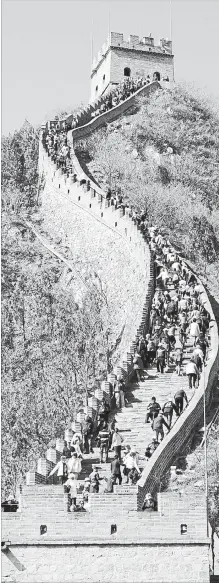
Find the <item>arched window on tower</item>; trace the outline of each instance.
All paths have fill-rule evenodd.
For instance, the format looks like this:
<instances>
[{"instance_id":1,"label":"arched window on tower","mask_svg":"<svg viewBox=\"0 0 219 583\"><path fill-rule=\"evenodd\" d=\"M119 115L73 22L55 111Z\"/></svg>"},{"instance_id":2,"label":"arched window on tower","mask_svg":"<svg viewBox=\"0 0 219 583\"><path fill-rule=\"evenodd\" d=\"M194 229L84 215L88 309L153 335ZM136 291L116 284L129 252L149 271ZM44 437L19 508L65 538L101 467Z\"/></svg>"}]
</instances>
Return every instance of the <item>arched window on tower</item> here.
<instances>
[{"instance_id":1,"label":"arched window on tower","mask_svg":"<svg viewBox=\"0 0 219 583\"><path fill-rule=\"evenodd\" d=\"M131 71L129 67L125 67L124 70L124 76L126 77L130 77L131 73Z\"/></svg>"},{"instance_id":2,"label":"arched window on tower","mask_svg":"<svg viewBox=\"0 0 219 583\"><path fill-rule=\"evenodd\" d=\"M160 81L160 73L158 72L154 72L153 76L153 80L156 81Z\"/></svg>"}]
</instances>

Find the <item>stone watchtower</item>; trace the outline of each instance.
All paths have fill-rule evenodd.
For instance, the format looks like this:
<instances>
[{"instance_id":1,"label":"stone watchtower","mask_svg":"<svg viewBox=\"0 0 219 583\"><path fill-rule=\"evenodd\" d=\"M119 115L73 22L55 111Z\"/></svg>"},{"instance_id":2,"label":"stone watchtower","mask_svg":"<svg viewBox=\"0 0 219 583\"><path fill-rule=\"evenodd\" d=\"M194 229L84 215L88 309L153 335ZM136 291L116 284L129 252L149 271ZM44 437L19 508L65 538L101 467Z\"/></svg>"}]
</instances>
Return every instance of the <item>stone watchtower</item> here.
<instances>
[{"instance_id":1,"label":"stone watchtower","mask_svg":"<svg viewBox=\"0 0 219 583\"><path fill-rule=\"evenodd\" d=\"M119 33L111 32L108 39L99 52L97 59L93 60L91 76L91 94L90 103L94 102L98 97L108 90L128 77L135 78L142 77L146 78L149 74L151 79L174 81L174 72L172 48L172 42L166 39L162 38L159 45L155 47L154 39L151 35L140 40L138 36L131 35L127 42L123 38L123 34Z\"/></svg>"}]
</instances>

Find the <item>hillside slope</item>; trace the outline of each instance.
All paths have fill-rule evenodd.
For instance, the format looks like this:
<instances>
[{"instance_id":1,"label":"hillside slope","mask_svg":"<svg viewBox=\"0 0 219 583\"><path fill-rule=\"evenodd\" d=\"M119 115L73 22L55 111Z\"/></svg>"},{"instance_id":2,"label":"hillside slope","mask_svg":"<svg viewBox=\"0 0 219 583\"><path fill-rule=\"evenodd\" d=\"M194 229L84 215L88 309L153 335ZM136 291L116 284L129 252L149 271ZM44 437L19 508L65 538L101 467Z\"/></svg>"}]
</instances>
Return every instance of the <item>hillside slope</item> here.
<instances>
[{"instance_id":1,"label":"hillside slope","mask_svg":"<svg viewBox=\"0 0 219 583\"><path fill-rule=\"evenodd\" d=\"M149 97L139 98L139 108L136 114L126 115L118 121L109 124L82 142L76 144L76 150L81 158L86 162L89 170L101 186L110 188L115 191L119 188L123 196L136 208L147 210L149 221L163 229L173 242L195 265L202 274L206 273L212 290L216 295L219 284L219 159L218 155L219 137L219 119L209 104L201 98L188 92L185 88L176 85L172 90L159 90Z\"/></svg>"}]
</instances>

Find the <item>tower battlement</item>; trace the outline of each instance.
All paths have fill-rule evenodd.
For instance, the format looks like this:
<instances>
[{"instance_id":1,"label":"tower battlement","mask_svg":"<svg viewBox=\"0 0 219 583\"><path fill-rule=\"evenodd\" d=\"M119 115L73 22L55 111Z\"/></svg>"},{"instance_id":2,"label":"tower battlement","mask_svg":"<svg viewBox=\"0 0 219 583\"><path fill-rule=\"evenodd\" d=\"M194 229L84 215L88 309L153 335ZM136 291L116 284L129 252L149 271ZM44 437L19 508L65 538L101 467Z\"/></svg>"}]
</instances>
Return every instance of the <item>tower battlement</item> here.
<instances>
[{"instance_id":1,"label":"tower battlement","mask_svg":"<svg viewBox=\"0 0 219 583\"><path fill-rule=\"evenodd\" d=\"M103 44L101 49L98 53L97 58L94 59L92 65L92 70L91 75L96 71L98 67L104 59L108 50L111 48L118 48L126 50L137 51L142 51L146 53L152 52L156 54L161 54L172 55L172 41L164 38L160 39L160 45L154 45L154 39L151 35L143 37L142 39L136 35L130 35L128 40L124 40L123 33L111 32L106 42Z\"/></svg>"},{"instance_id":2,"label":"tower battlement","mask_svg":"<svg viewBox=\"0 0 219 583\"><path fill-rule=\"evenodd\" d=\"M141 38L136 35L130 35L127 41L124 38L123 33L111 32L108 38L98 53L97 58L93 59L91 74L91 97L90 102L94 101L108 89L122 81L126 75L135 78L139 76L143 77L152 76L156 72L160 77L168 77L170 81L173 81L173 64L172 41L161 37L159 44L155 45L154 39L151 35Z\"/></svg>"}]
</instances>

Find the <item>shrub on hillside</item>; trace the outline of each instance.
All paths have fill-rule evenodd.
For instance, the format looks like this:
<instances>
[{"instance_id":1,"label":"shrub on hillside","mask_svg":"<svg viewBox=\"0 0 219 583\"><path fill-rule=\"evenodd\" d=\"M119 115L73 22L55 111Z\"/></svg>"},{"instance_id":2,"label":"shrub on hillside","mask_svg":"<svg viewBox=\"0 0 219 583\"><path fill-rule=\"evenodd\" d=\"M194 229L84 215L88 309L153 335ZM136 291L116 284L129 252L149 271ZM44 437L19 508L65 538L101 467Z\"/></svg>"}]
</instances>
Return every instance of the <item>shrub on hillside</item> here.
<instances>
[{"instance_id":1,"label":"shrub on hillside","mask_svg":"<svg viewBox=\"0 0 219 583\"><path fill-rule=\"evenodd\" d=\"M156 224L163 229L180 251L184 253L203 271L207 272L207 265L215 265L215 278L217 274L217 263L219 255L219 162L218 157L219 135L219 119L208 103L179 85L170 90L159 90L148 97L139 97L139 110L134 116L124 117L118 131L115 122L102 129L84 141L83 147L88 150L93 159L88 168L96 176L101 170L107 181L101 185L116 189L120 187L122 194L137 208L147 208L149 221ZM132 154L137 149L137 157Z\"/></svg>"}]
</instances>

